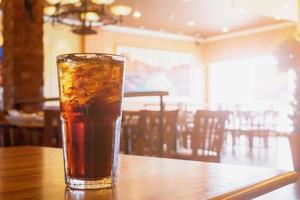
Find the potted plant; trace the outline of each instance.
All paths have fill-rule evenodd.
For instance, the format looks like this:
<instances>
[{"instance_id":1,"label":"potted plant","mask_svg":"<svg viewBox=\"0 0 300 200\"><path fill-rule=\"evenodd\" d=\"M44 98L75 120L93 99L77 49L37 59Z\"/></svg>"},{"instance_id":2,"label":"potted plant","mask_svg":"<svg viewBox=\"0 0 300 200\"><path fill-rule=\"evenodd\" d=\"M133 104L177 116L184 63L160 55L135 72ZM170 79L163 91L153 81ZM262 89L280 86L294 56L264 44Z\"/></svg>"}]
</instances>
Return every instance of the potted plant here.
<instances>
[{"instance_id":1,"label":"potted plant","mask_svg":"<svg viewBox=\"0 0 300 200\"><path fill-rule=\"evenodd\" d=\"M295 79L295 83L294 98L292 102L293 109L294 111L291 117L293 124L294 129L292 133L289 137L290 144L293 161L294 168L296 171L300 171L300 42L295 39L289 39L282 43L279 47L275 54L279 63L280 68L286 71L290 69L294 71L296 76Z\"/></svg>"}]
</instances>

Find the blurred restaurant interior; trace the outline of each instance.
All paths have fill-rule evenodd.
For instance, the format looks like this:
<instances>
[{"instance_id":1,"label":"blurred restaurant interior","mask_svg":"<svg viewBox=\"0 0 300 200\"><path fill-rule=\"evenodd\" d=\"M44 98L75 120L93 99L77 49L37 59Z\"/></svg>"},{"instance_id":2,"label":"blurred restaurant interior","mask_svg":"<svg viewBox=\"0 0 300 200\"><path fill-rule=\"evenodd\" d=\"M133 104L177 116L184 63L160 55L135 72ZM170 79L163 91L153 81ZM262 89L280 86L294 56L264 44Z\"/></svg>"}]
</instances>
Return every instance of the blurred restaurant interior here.
<instances>
[{"instance_id":1,"label":"blurred restaurant interior","mask_svg":"<svg viewBox=\"0 0 300 200\"><path fill-rule=\"evenodd\" d=\"M56 56L69 53L105 53L123 55L126 59L120 150L121 154L159 157L219 163L294 171L300 171L300 4L300 0L162 0L92 0L88 1L72 0L1 0L0 73L0 147L37 146L61 148L63 140L60 124L59 95ZM300 199L300 185L299 181L257 198L258 199ZM72 12L83 7L86 11L79 14ZM206 119L211 125L202 125Z\"/></svg>"}]
</instances>

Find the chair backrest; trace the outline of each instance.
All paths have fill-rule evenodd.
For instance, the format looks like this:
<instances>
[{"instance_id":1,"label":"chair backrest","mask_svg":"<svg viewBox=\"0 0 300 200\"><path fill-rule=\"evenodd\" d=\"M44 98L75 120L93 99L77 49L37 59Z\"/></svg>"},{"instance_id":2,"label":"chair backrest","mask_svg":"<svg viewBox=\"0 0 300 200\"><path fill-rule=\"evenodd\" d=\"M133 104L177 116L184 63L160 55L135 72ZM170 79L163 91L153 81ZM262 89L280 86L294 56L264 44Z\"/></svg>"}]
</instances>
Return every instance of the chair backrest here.
<instances>
[{"instance_id":1,"label":"chair backrest","mask_svg":"<svg viewBox=\"0 0 300 200\"><path fill-rule=\"evenodd\" d=\"M192 143L193 157L202 157L205 162L205 158L208 158L207 161L212 161L219 162L220 158L220 154L222 146L223 140L223 134L225 123L229 113L225 111L217 111L199 110L195 113L194 120L194 129L192 137Z\"/></svg>"},{"instance_id":2,"label":"chair backrest","mask_svg":"<svg viewBox=\"0 0 300 200\"><path fill-rule=\"evenodd\" d=\"M135 152L141 152L143 147L142 146L140 137L140 133L142 129L140 121L141 117L141 112L139 111L123 111L122 116L121 140L120 145L120 151L122 151L127 154L135 154Z\"/></svg>"},{"instance_id":3,"label":"chair backrest","mask_svg":"<svg viewBox=\"0 0 300 200\"><path fill-rule=\"evenodd\" d=\"M143 150L142 154L154 156L167 156L171 154L176 151L176 138L177 124L178 110L168 111L160 112L162 111L154 111L143 110L141 113L141 119L140 121L142 129L141 128L141 133L143 144Z\"/></svg>"},{"instance_id":4,"label":"chair backrest","mask_svg":"<svg viewBox=\"0 0 300 200\"><path fill-rule=\"evenodd\" d=\"M276 131L277 127L278 117L278 112L274 111L240 111L236 112L236 118L238 126L234 129L245 132L250 131L257 131L255 132L264 131Z\"/></svg>"},{"instance_id":5,"label":"chair backrest","mask_svg":"<svg viewBox=\"0 0 300 200\"><path fill-rule=\"evenodd\" d=\"M62 147L62 134L60 116L60 111L58 110L46 110L44 111L45 115L44 134L43 142L45 146L56 147Z\"/></svg>"}]
</instances>

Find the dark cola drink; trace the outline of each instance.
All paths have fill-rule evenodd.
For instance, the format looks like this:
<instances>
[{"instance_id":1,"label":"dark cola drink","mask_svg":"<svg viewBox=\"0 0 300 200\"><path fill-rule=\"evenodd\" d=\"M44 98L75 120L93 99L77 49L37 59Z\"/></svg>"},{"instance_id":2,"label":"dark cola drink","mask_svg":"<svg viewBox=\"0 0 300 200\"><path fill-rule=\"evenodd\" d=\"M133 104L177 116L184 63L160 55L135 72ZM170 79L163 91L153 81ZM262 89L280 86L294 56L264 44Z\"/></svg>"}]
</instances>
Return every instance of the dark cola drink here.
<instances>
[{"instance_id":1,"label":"dark cola drink","mask_svg":"<svg viewBox=\"0 0 300 200\"><path fill-rule=\"evenodd\" d=\"M121 112L121 107L123 83L123 78L124 62L123 57L114 55L102 54L70 54L57 57L60 94L60 101L63 137L63 141L65 172L66 182L69 187L80 189L89 189L106 188L112 186L115 178L117 168L120 134Z\"/></svg>"}]
</instances>

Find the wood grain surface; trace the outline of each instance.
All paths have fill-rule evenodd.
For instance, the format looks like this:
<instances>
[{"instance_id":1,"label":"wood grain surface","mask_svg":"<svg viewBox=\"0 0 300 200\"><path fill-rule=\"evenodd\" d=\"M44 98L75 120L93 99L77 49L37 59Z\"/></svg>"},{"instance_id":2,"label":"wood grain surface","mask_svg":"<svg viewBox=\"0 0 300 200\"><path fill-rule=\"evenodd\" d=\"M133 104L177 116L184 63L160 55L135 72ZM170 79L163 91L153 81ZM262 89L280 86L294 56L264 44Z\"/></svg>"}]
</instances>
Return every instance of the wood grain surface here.
<instances>
[{"instance_id":1,"label":"wood grain surface","mask_svg":"<svg viewBox=\"0 0 300 200\"><path fill-rule=\"evenodd\" d=\"M149 157L144 157L124 155L120 155L119 174L117 185L111 189L89 191L77 190L73 190L66 188L64 183L63 156L62 149L35 147L26 147L13 147L0 149L0 200L31 199L61 200L103 199L107 200L116 199L120 200L185 199L249 199L263 194L293 182L296 180L297 176L296 172L287 172L271 169L240 166L168 159Z\"/></svg>"}]
</instances>

